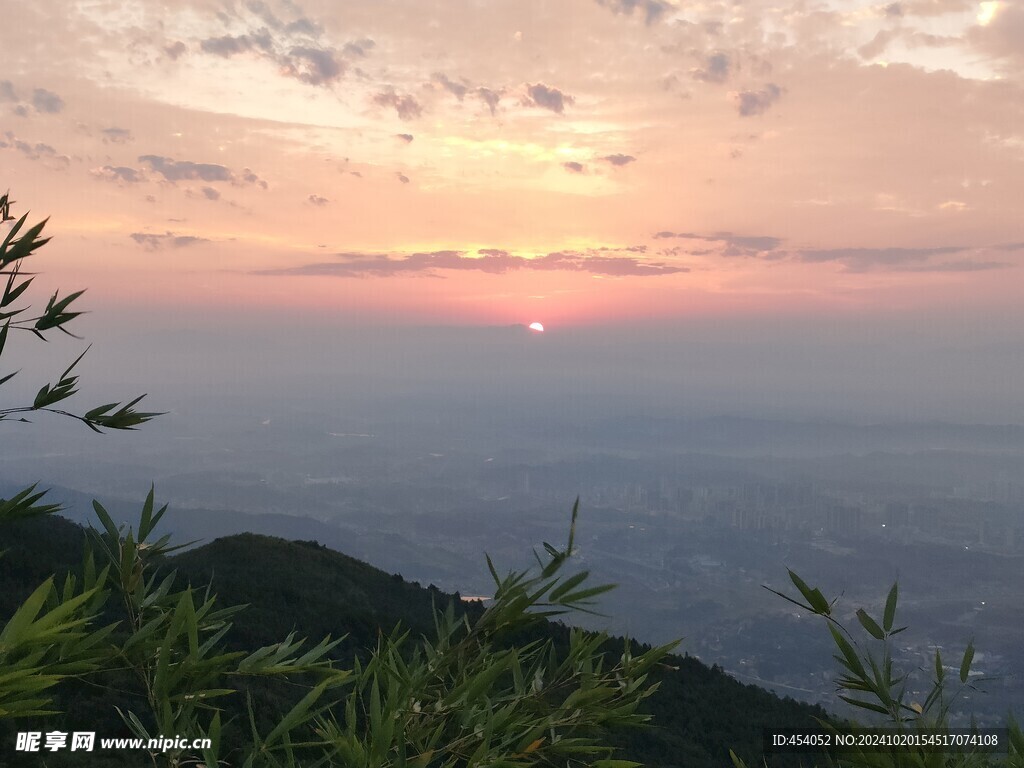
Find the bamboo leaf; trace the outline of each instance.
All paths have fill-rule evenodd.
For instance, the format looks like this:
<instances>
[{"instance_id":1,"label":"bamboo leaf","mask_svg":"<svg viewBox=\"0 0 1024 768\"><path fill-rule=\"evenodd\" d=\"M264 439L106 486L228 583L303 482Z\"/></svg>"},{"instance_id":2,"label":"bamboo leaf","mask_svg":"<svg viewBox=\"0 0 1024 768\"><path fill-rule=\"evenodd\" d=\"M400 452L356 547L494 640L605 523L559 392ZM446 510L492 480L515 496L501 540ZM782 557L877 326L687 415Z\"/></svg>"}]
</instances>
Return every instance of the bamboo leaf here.
<instances>
[{"instance_id":1,"label":"bamboo leaf","mask_svg":"<svg viewBox=\"0 0 1024 768\"><path fill-rule=\"evenodd\" d=\"M868 615L864 609L858 609L856 615L859 621L866 631L873 637L878 640L884 639L885 635L883 631L873 619Z\"/></svg>"},{"instance_id":2,"label":"bamboo leaf","mask_svg":"<svg viewBox=\"0 0 1024 768\"><path fill-rule=\"evenodd\" d=\"M898 596L898 583L894 583L889 591L884 611L883 622L883 626L886 633L892 632L897 604Z\"/></svg>"},{"instance_id":3,"label":"bamboo leaf","mask_svg":"<svg viewBox=\"0 0 1024 768\"><path fill-rule=\"evenodd\" d=\"M965 650L959 672L961 683L966 683L969 677L971 665L974 657L975 651L973 644L971 640Z\"/></svg>"}]
</instances>

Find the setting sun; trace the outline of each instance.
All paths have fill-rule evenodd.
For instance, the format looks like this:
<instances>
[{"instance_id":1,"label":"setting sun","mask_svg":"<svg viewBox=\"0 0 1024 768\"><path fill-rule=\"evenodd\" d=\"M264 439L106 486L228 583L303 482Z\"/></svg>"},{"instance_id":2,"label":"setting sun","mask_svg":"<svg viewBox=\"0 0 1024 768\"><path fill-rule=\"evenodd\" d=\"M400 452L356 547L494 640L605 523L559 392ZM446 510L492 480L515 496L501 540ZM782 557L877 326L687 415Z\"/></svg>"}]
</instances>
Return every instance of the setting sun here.
<instances>
[{"instance_id":1,"label":"setting sun","mask_svg":"<svg viewBox=\"0 0 1024 768\"><path fill-rule=\"evenodd\" d=\"M544 327L542 323L538 322L533 322L528 326L530 330L537 332L544 332Z\"/></svg>"}]
</instances>

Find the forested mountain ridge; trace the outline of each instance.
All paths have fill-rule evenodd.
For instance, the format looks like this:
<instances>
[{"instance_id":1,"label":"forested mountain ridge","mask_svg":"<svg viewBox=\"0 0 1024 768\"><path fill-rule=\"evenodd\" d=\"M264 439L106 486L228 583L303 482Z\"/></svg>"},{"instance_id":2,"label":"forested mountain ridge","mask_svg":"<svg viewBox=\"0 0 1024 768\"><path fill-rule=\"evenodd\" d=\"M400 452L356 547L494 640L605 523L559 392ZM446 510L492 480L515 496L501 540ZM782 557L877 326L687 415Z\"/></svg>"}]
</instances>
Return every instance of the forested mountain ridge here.
<instances>
[{"instance_id":1,"label":"forested mountain ridge","mask_svg":"<svg viewBox=\"0 0 1024 768\"><path fill-rule=\"evenodd\" d=\"M458 597L412 583L313 542L294 542L250 533L221 538L169 558L164 569L177 571L179 579L199 588L209 583L223 605L247 604L226 640L231 647L252 648L274 642L293 630L315 641L327 634L346 638L331 652L343 666L368 653L380 637L400 626L416 636L432 631L434 607L442 608ZM824 710L779 697L754 686L741 684L718 669L685 655L672 657L654 673L662 687L645 705L654 716L654 726L611 733L608 740L623 749L620 756L654 766L719 766L727 763L729 748L755 764L761 763L761 729L766 726L779 727L811 726ZM0 559L0 621L4 620L32 589L51 574L76 570L80 566L86 531L79 526L61 518L49 517L18 522L5 528L5 556ZM68 714L34 720L31 729L67 728L70 721L116 735L122 728L113 707L123 701L117 691L70 686L57 701ZM569 632L563 625L547 622L538 632L565 642ZM254 692L262 706L273 707L281 692L272 687ZM16 765L18 756L10 751L13 740L5 735L0 765ZM609 653L621 653L622 641L609 641ZM460 610L479 611L477 605L460 603ZM7 722L5 730L26 728L28 721L15 726ZM65 764L51 758L48 766Z\"/></svg>"}]
</instances>

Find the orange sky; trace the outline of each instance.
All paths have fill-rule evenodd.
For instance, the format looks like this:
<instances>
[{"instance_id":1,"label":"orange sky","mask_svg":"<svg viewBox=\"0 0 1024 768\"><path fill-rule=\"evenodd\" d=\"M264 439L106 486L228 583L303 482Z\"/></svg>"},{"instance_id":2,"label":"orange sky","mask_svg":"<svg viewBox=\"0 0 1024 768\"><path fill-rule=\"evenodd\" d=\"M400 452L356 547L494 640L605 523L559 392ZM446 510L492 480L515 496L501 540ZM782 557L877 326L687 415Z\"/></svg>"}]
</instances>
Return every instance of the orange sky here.
<instances>
[{"instance_id":1,"label":"orange sky","mask_svg":"<svg viewBox=\"0 0 1024 768\"><path fill-rule=\"evenodd\" d=\"M1024 97L1024 5L1019 3L906 0L898 2L674 3L667 0L382 0L378 2L41 1L8 9L0 36L0 186L12 188L17 210L52 216L53 243L37 265L62 286L89 285L91 306L296 309L363 317L372 322L573 324L780 312L869 313L951 307L974 313L1019 303L1024 251Z\"/></svg>"}]
</instances>

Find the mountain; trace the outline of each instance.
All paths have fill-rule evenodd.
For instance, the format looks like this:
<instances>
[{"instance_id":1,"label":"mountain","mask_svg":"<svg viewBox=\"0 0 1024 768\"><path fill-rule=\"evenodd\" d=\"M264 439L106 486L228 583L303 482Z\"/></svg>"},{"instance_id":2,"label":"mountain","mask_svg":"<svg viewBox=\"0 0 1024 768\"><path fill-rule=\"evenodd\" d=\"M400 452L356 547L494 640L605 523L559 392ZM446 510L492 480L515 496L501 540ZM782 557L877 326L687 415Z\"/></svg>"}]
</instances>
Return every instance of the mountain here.
<instances>
[{"instance_id":1,"label":"mountain","mask_svg":"<svg viewBox=\"0 0 1024 768\"><path fill-rule=\"evenodd\" d=\"M463 611L480 611L479 604L460 602L459 597L401 579L313 541L294 541L254 534L242 534L220 538L167 559L166 568L194 586L212 584L221 605L246 604L226 642L234 647L253 648L277 641L293 630L315 641L327 634L346 637L334 654L346 664L375 645L380 632L391 632L398 624L418 635L432 632L434 606L443 607L455 600ZM654 766L701 768L728 764L728 749L733 749L751 764L761 764L762 727L805 727L828 715L824 711L737 681L718 669L685 655L671 657L665 667L654 674L662 686L646 705L654 717L655 727L609 734L609 741L622 748L622 757ZM58 516L20 522L4 528L3 548L8 551L0 560L0 620L6 619L32 588L50 575L78 568L86 535L83 528ZM113 691L71 686L58 700L65 714L32 722L31 730L69 729L76 725L116 736L122 729L112 706L132 706L131 698ZM0 765L18 765L10 732L30 725L0 726ZM557 645L567 642L567 627L549 622L538 632L554 639ZM260 707L274 708L281 693L271 687L254 692ZM621 652L623 640L609 641L608 652ZM770 766L794 765L776 756ZM111 757L111 766L124 764Z\"/></svg>"}]
</instances>

